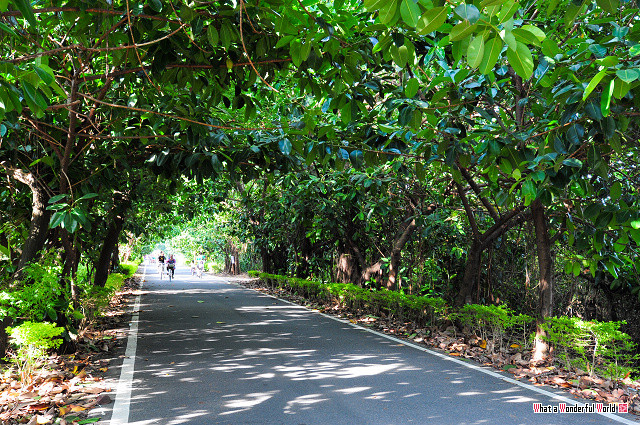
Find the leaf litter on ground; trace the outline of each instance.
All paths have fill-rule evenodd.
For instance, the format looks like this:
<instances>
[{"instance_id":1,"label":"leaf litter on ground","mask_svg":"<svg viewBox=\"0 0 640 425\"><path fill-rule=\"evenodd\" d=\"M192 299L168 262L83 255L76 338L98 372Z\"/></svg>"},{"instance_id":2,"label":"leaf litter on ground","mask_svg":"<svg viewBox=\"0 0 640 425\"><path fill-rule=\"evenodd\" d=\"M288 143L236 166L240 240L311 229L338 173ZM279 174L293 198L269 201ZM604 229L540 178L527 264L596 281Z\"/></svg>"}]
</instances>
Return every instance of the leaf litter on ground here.
<instances>
[{"instance_id":1,"label":"leaf litter on ground","mask_svg":"<svg viewBox=\"0 0 640 425\"><path fill-rule=\"evenodd\" d=\"M0 377L0 421L3 425L26 424L86 424L98 422L102 417L88 417L95 406L112 404L112 397L108 394L111 390L104 378L108 371L111 363L117 364L121 360L114 357L114 353L124 342L128 320L128 307L139 286L139 278L135 277L126 281L122 291L117 293L111 301L107 311L99 318L80 331L77 339L76 350L73 354L53 355L46 360L31 378L30 383L23 383L14 367L7 365Z\"/></svg>"}]
</instances>

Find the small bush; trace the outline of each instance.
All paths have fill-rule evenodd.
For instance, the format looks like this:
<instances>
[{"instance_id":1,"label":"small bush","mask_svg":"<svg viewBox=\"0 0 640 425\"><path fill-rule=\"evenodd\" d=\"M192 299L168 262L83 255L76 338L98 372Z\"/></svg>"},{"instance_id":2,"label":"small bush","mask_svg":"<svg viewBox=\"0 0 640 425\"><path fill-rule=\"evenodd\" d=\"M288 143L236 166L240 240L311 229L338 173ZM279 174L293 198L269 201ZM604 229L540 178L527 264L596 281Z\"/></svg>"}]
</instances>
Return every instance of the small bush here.
<instances>
[{"instance_id":1,"label":"small bush","mask_svg":"<svg viewBox=\"0 0 640 425\"><path fill-rule=\"evenodd\" d=\"M56 337L63 333L64 329L53 324L45 322L33 322L27 321L18 326L11 328L7 328L10 343L17 347L17 351L9 359L16 364L23 382L30 382L38 361L44 357L49 349L56 348L62 343L62 339Z\"/></svg>"},{"instance_id":2,"label":"small bush","mask_svg":"<svg viewBox=\"0 0 640 425\"><path fill-rule=\"evenodd\" d=\"M134 261L136 262L124 262L120 263L120 269L121 273L126 277L124 278L129 278L135 274L139 266L139 261Z\"/></svg>"},{"instance_id":3,"label":"small bush","mask_svg":"<svg viewBox=\"0 0 640 425\"><path fill-rule=\"evenodd\" d=\"M23 274L23 280L18 290L8 290L0 292L0 319L8 316L14 319L19 317L28 320L41 321L47 318L53 321L57 320L57 311L65 312L68 308L68 302L65 297L64 290L60 284L59 276L61 272L61 266L55 262L54 255L45 255L40 262L32 263L25 267Z\"/></svg>"},{"instance_id":4,"label":"small bush","mask_svg":"<svg viewBox=\"0 0 640 425\"><path fill-rule=\"evenodd\" d=\"M505 338L507 329L514 325L511 320L513 314L511 310L503 306L471 304L473 305L465 305L459 312L461 321L468 326L485 341L493 340L493 346L497 345L502 350Z\"/></svg>"}]
</instances>

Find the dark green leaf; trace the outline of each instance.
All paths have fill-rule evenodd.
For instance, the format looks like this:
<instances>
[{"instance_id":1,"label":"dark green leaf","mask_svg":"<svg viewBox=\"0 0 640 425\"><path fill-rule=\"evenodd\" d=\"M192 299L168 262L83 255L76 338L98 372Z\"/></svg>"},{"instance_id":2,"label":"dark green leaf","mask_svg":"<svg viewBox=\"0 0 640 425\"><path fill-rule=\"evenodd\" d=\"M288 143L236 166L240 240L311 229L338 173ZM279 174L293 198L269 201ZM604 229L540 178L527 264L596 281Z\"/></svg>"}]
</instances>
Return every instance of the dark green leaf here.
<instances>
[{"instance_id":1,"label":"dark green leaf","mask_svg":"<svg viewBox=\"0 0 640 425\"><path fill-rule=\"evenodd\" d=\"M47 86L54 82L54 77L45 70L37 66L36 65L35 70L37 74Z\"/></svg>"},{"instance_id":2,"label":"dark green leaf","mask_svg":"<svg viewBox=\"0 0 640 425\"><path fill-rule=\"evenodd\" d=\"M285 155L289 156L292 150L292 143L287 139L283 139L279 141L279 147L281 151L284 155Z\"/></svg>"},{"instance_id":3,"label":"dark green leaf","mask_svg":"<svg viewBox=\"0 0 640 425\"><path fill-rule=\"evenodd\" d=\"M379 9L384 6L387 2L387 0L365 0L364 3L366 9L371 12L375 11Z\"/></svg>"},{"instance_id":4,"label":"dark green leaf","mask_svg":"<svg viewBox=\"0 0 640 425\"><path fill-rule=\"evenodd\" d=\"M609 227L608 226L609 224L613 218L613 214L610 212L601 212L603 213L599 214L595 222L596 227L601 228Z\"/></svg>"},{"instance_id":5,"label":"dark green leaf","mask_svg":"<svg viewBox=\"0 0 640 425\"><path fill-rule=\"evenodd\" d=\"M417 93L419 89L419 82L417 78L412 78L406 83L405 90L405 94L407 98L413 98Z\"/></svg>"},{"instance_id":6,"label":"dark green leaf","mask_svg":"<svg viewBox=\"0 0 640 425\"><path fill-rule=\"evenodd\" d=\"M492 71L498 60L503 47L503 41L498 37L494 37L486 42L484 48L484 54L482 58L482 61L479 67L479 71L483 74L487 74Z\"/></svg>"},{"instance_id":7,"label":"dark green leaf","mask_svg":"<svg viewBox=\"0 0 640 425\"><path fill-rule=\"evenodd\" d=\"M471 4L462 3L453 10L461 19L469 21L472 24L478 21L479 17L480 17L480 13L477 7Z\"/></svg>"},{"instance_id":8,"label":"dark green leaf","mask_svg":"<svg viewBox=\"0 0 640 425\"><path fill-rule=\"evenodd\" d=\"M54 228L58 227L63 221L65 219L66 213L62 211L57 211L59 212L56 212L52 215L50 220L49 227L53 229Z\"/></svg>"},{"instance_id":9,"label":"dark green leaf","mask_svg":"<svg viewBox=\"0 0 640 425\"><path fill-rule=\"evenodd\" d=\"M602 94L601 99L601 111L603 116L606 117L610 114L611 99L613 94L614 88L614 80L612 79L605 87Z\"/></svg>"},{"instance_id":10,"label":"dark green leaf","mask_svg":"<svg viewBox=\"0 0 640 425\"><path fill-rule=\"evenodd\" d=\"M387 0L384 5L380 7L379 14L379 18L381 23L386 24L392 24L396 15L398 8L398 0Z\"/></svg>"},{"instance_id":11,"label":"dark green leaf","mask_svg":"<svg viewBox=\"0 0 640 425\"><path fill-rule=\"evenodd\" d=\"M600 204L596 203L591 203L588 207L584 209L583 214L586 219L592 219L599 214L599 213L601 209L602 208Z\"/></svg>"},{"instance_id":12,"label":"dark green leaf","mask_svg":"<svg viewBox=\"0 0 640 425\"><path fill-rule=\"evenodd\" d=\"M156 12L161 12L163 7L162 2L159 0L149 0L148 5Z\"/></svg>"},{"instance_id":13,"label":"dark green leaf","mask_svg":"<svg viewBox=\"0 0 640 425\"><path fill-rule=\"evenodd\" d=\"M440 28L446 21L448 14L449 9L446 7L434 7L423 14L416 26L416 29L420 35L425 35L430 33Z\"/></svg>"},{"instance_id":14,"label":"dark green leaf","mask_svg":"<svg viewBox=\"0 0 640 425\"><path fill-rule=\"evenodd\" d=\"M18 35L9 27L5 24L1 22L0 23L0 30L4 31L14 36L14 37L18 37Z\"/></svg>"},{"instance_id":15,"label":"dark green leaf","mask_svg":"<svg viewBox=\"0 0 640 425\"><path fill-rule=\"evenodd\" d=\"M507 52L507 57L515 72L524 79L527 80L532 76L534 68L533 59L531 52L527 46L521 42L517 42L517 46L516 50L508 49Z\"/></svg>"},{"instance_id":16,"label":"dark green leaf","mask_svg":"<svg viewBox=\"0 0 640 425\"><path fill-rule=\"evenodd\" d=\"M570 167L574 167L578 168L582 167L582 161L579 160L575 158L568 158L563 161L563 164L568 166Z\"/></svg>"},{"instance_id":17,"label":"dark green leaf","mask_svg":"<svg viewBox=\"0 0 640 425\"><path fill-rule=\"evenodd\" d=\"M611 187L610 190L610 196L613 201L617 201L620 197L622 193L622 186L620 182L614 182Z\"/></svg>"},{"instance_id":18,"label":"dark green leaf","mask_svg":"<svg viewBox=\"0 0 640 425\"><path fill-rule=\"evenodd\" d=\"M485 45L484 40L482 35L478 35L470 42L467 51L467 60L470 67L474 68L478 67L481 63L483 59L483 55L485 54Z\"/></svg>"},{"instance_id":19,"label":"dark green leaf","mask_svg":"<svg viewBox=\"0 0 640 425\"><path fill-rule=\"evenodd\" d=\"M609 13L613 14L617 12L619 8L620 3L619 0L596 0L596 2L600 8Z\"/></svg>"},{"instance_id":20,"label":"dark green leaf","mask_svg":"<svg viewBox=\"0 0 640 425\"><path fill-rule=\"evenodd\" d=\"M69 194L60 194L54 196L49 199L49 204L53 204L69 196L67 195Z\"/></svg>"},{"instance_id":21,"label":"dark green leaf","mask_svg":"<svg viewBox=\"0 0 640 425\"><path fill-rule=\"evenodd\" d=\"M477 24L470 24L468 21L464 20L452 28L449 36L451 41L460 41L465 39L473 33L477 26Z\"/></svg>"},{"instance_id":22,"label":"dark green leaf","mask_svg":"<svg viewBox=\"0 0 640 425\"><path fill-rule=\"evenodd\" d=\"M597 103L593 101L588 103L585 106L585 111L589 117L597 121L598 121L602 120L603 116L600 109L599 105L595 104Z\"/></svg>"},{"instance_id":23,"label":"dark green leaf","mask_svg":"<svg viewBox=\"0 0 640 425\"><path fill-rule=\"evenodd\" d=\"M408 26L412 27L416 27L418 21L420 17L420 9L414 0L402 0L402 3L400 7L401 15L403 20Z\"/></svg>"}]
</instances>

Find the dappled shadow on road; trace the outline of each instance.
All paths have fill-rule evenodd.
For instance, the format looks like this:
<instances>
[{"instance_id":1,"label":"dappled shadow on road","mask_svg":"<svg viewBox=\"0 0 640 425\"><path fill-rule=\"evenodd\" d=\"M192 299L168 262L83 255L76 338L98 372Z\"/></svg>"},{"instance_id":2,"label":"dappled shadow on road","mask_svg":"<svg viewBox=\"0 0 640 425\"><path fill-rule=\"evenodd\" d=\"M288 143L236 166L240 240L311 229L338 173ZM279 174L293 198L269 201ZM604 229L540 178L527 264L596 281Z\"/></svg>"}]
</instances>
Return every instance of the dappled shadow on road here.
<instances>
[{"instance_id":1,"label":"dappled shadow on road","mask_svg":"<svg viewBox=\"0 0 640 425\"><path fill-rule=\"evenodd\" d=\"M141 316L131 424L164 424L339 423L352 422L356 424L431 423L473 424L496 423L542 423L526 419L522 412L529 412L536 401L549 402L538 394L435 357L342 323L314 314L306 309L231 286L203 282L188 288L173 288L165 283L152 288ZM543 423L569 423L559 416Z\"/></svg>"}]
</instances>

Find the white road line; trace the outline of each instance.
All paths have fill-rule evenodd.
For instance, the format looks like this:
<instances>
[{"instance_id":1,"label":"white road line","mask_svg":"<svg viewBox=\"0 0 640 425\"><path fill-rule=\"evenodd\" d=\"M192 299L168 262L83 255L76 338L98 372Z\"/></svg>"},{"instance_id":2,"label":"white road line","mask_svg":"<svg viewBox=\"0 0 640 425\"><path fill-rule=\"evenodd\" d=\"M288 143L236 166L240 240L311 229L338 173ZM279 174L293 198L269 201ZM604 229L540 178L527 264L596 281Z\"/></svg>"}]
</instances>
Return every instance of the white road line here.
<instances>
[{"instance_id":1,"label":"white road line","mask_svg":"<svg viewBox=\"0 0 640 425\"><path fill-rule=\"evenodd\" d=\"M136 353L137 347L137 340L141 295L139 294L136 298L134 306L132 310L132 316L130 324L130 328L125 355L118 384L116 388L116 397L112 414L110 425L118 425L127 424L129 420L129 414ZM141 290L145 279L147 266L145 266L141 281L140 288Z\"/></svg>"},{"instance_id":2,"label":"white road line","mask_svg":"<svg viewBox=\"0 0 640 425\"><path fill-rule=\"evenodd\" d=\"M353 327L376 335L435 356L445 360L450 361L512 384L533 391L561 402L573 405L586 404L586 402L577 401L566 397L505 376L501 374L488 369L432 350L398 338L355 324L347 320L335 317L277 297L260 291L254 290L259 293L295 306L303 308L313 313L316 313L325 317ZM638 421L632 421L611 413L599 412L595 413L623 424L632 425L639 425ZM241 285L237 285L241 288L250 289Z\"/></svg>"}]
</instances>

